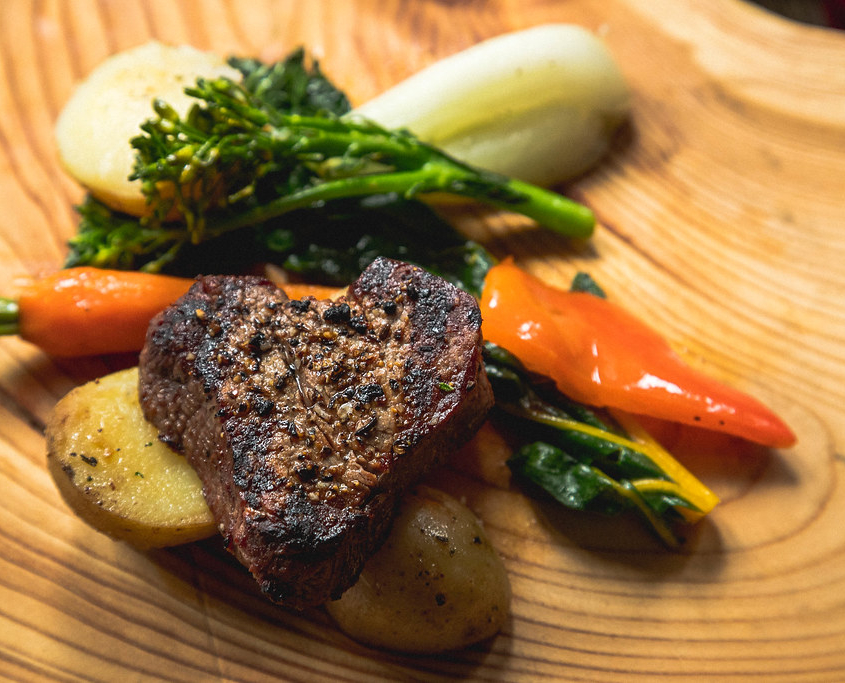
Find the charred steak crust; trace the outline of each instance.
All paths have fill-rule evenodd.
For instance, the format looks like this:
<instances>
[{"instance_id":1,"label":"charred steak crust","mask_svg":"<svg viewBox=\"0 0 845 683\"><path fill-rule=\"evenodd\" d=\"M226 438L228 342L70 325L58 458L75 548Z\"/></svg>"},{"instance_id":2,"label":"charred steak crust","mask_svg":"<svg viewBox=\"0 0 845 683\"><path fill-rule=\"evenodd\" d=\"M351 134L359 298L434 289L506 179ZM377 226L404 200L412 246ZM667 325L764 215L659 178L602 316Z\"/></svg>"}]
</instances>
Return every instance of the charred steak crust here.
<instances>
[{"instance_id":1,"label":"charred steak crust","mask_svg":"<svg viewBox=\"0 0 845 683\"><path fill-rule=\"evenodd\" d=\"M475 299L441 279L409 264L379 258L349 287L347 295L335 301L291 300L271 282L255 277L210 276L198 279L187 294L152 321L140 360L140 399L145 415L159 429L162 440L184 453L200 476L206 498L229 548L250 570L269 599L297 608L320 604L339 595L355 581L363 565L384 539L400 496L476 431L492 404L492 394L481 360L480 313Z\"/></svg>"}]
</instances>

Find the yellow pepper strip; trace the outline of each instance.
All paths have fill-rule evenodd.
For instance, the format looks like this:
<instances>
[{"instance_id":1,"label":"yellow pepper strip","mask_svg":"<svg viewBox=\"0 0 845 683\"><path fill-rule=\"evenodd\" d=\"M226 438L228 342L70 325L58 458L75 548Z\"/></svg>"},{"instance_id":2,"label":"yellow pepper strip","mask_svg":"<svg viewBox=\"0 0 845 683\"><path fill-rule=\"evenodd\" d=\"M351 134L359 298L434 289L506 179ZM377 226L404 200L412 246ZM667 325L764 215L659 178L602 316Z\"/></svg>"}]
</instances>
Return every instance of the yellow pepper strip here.
<instances>
[{"instance_id":1,"label":"yellow pepper strip","mask_svg":"<svg viewBox=\"0 0 845 683\"><path fill-rule=\"evenodd\" d=\"M697 507L699 512L686 509L679 510L685 517L693 521L710 512L720 501L717 495L685 468L648 433L637 420L628 414L615 411L610 411L617 423L631 436L632 441L623 439L620 441L646 455L670 477L679 487L679 495ZM638 490L645 490L644 486L653 486L642 481L637 483ZM667 483L660 480L654 480L654 482Z\"/></svg>"}]
</instances>

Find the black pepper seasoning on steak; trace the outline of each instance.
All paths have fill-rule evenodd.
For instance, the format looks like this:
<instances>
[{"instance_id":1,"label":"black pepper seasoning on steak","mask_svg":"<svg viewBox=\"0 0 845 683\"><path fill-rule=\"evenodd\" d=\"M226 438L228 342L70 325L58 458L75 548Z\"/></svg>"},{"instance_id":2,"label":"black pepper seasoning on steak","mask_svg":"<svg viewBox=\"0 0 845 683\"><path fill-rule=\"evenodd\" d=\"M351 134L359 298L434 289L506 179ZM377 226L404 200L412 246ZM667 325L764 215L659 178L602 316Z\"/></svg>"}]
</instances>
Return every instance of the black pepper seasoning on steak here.
<instances>
[{"instance_id":1,"label":"black pepper seasoning on steak","mask_svg":"<svg viewBox=\"0 0 845 683\"><path fill-rule=\"evenodd\" d=\"M345 297L335 301L291 300L269 281L253 277L212 276L199 279L188 293L152 321L140 362L140 400L146 416L159 430L164 441L185 454L202 479L205 496L229 548L251 570L267 597L299 609L337 597L355 581L364 563L386 537L400 495L476 431L492 404L492 393L481 363L480 312L474 299L441 279L409 264L379 258L351 285Z\"/></svg>"}]
</instances>

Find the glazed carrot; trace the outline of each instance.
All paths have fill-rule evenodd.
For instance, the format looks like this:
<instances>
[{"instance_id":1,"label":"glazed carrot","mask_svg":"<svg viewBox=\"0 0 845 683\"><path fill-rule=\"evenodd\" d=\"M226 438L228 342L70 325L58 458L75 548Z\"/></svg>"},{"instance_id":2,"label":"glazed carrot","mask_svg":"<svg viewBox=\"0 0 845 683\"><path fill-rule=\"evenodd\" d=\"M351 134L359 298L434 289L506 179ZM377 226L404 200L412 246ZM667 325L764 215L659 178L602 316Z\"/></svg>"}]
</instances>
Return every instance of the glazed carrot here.
<instances>
[{"instance_id":1,"label":"glazed carrot","mask_svg":"<svg viewBox=\"0 0 845 683\"><path fill-rule=\"evenodd\" d=\"M0 297L0 334L16 334L54 356L77 356L138 351L142 348L149 322L154 315L185 293L193 283L192 279L136 272L81 267L64 270L26 285L17 300ZM340 292L337 288L306 284L284 284L283 288L290 298L313 296L319 299L336 297Z\"/></svg>"},{"instance_id":2,"label":"glazed carrot","mask_svg":"<svg viewBox=\"0 0 845 683\"><path fill-rule=\"evenodd\" d=\"M570 292L552 287L521 269L509 259L493 267L487 274L481 303L484 338L514 353L529 370L552 378L561 392L577 401L595 406L615 408L628 412L711 429L738 436L767 446L788 447L795 443L795 435L774 413L754 398L704 375L685 364L660 335L620 307L598 296L580 292Z\"/></svg>"},{"instance_id":3,"label":"glazed carrot","mask_svg":"<svg viewBox=\"0 0 845 683\"><path fill-rule=\"evenodd\" d=\"M4 333L14 333L53 356L75 356L136 351L142 348L149 320L158 312L187 291L193 281L189 279L127 271L118 271L82 267L63 270L31 282L23 288L16 302L5 299Z\"/></svg>"}]
</instances>

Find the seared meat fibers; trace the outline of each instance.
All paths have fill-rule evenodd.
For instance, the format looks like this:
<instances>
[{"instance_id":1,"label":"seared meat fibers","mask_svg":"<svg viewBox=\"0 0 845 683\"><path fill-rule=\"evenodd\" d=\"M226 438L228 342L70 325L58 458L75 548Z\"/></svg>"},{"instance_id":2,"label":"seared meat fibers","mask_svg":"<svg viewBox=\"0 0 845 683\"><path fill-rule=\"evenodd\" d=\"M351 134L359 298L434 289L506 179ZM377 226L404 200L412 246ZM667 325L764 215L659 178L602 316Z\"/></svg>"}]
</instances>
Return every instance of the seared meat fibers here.
<instances>
[{"instance_id":1,"label":"seared meat fibers","mask_svg":"<svg viewBox=\"0 0 845 683\"><path fill-rule=\"evenodd\" d=\"M481 359L480 315L475 299L439 278L406 263L380 259L372 264L338 301L292 300L270 282L254 277L206 277L152 322L140 361L140 398L146 417L157 426L163 440L186 455L203 482L205 496L230 550L248 567L271 600L300 608L338 597L351 584L388 531L398 499L418 479L477 431L493 401Z\"/></svg>"}]
</instances>

